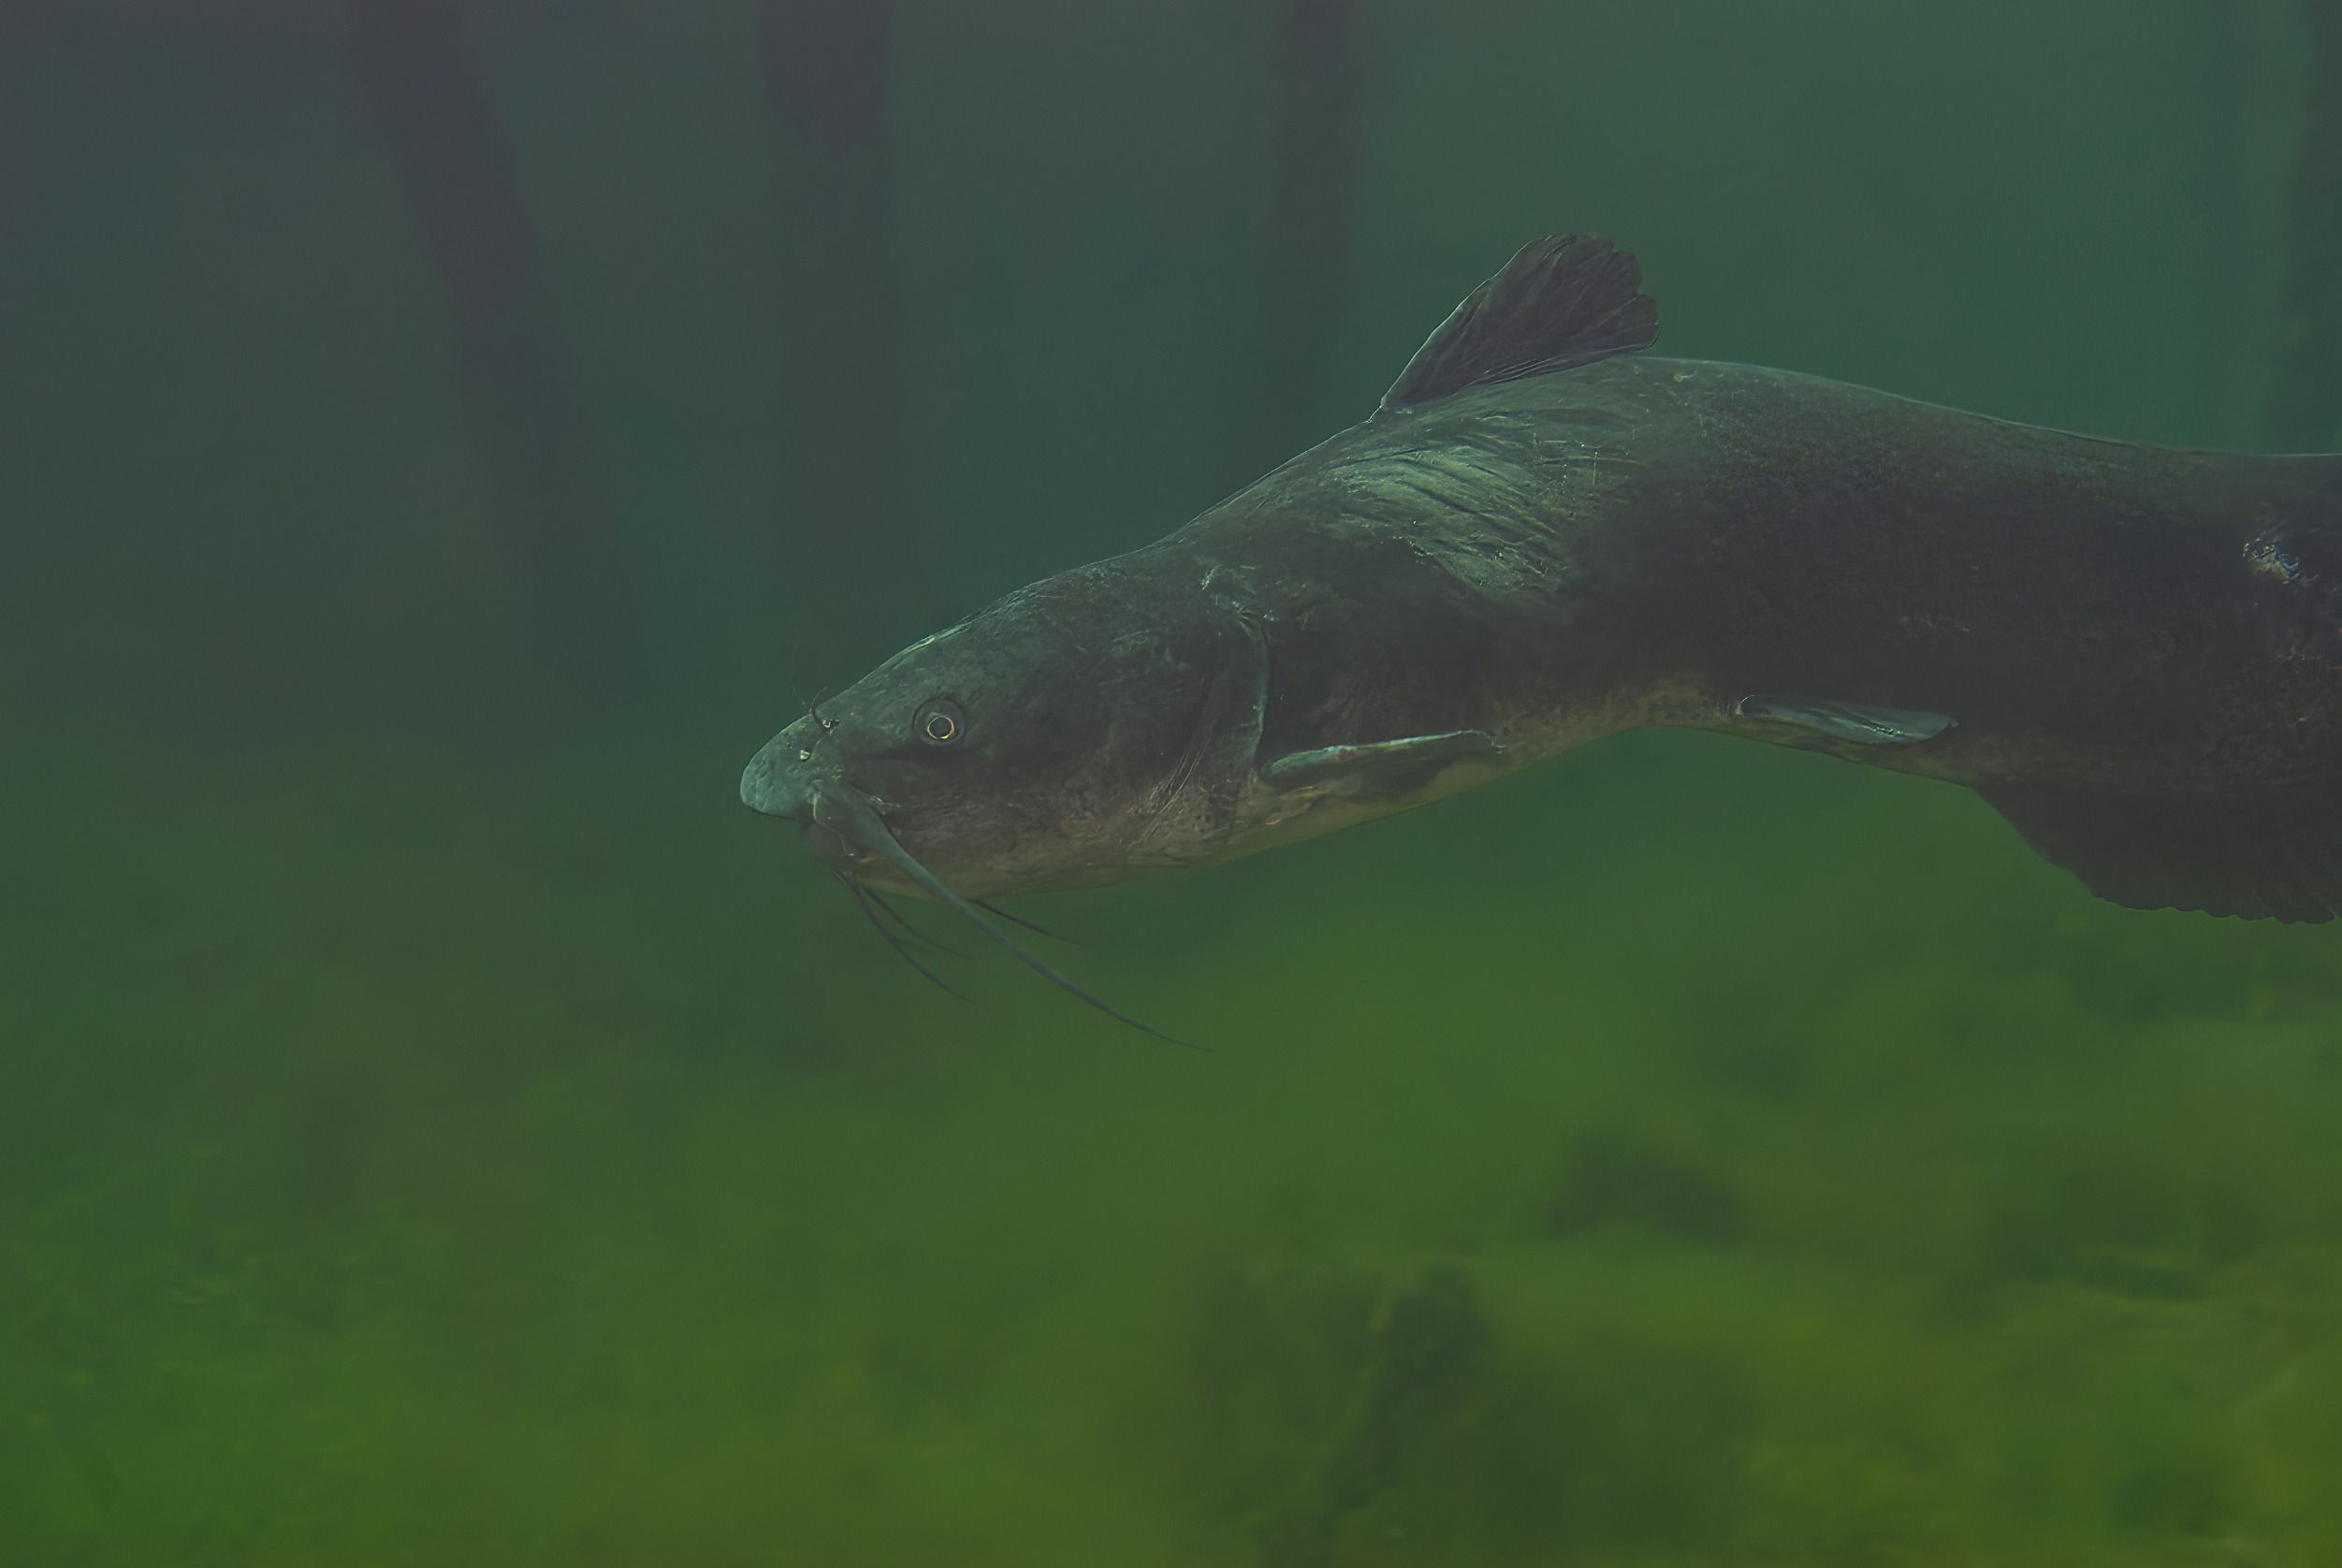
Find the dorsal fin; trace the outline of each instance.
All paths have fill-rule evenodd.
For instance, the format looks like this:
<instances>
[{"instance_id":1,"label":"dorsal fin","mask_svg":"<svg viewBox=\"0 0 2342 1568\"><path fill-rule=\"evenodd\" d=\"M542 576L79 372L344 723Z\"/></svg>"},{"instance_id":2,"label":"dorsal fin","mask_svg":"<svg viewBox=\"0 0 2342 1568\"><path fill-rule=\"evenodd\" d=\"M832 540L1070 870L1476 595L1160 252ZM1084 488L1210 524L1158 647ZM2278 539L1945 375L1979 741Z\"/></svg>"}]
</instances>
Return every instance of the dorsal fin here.
<instances>
[{"instance_id":1,"label":"dorsal fin","mask_svg":"<svg viewBox=\"0 0 2342 1568\"><path fill-rule=\"evenodd\" d=\"M1437 400L1472 386L1491 385L1572 368L1649 347L1658 337L1656 302L1640 293L1640 272L1636 257L1598 237L1568 235L1541 238L1523 246L1499 272L1474 290L1415 355L1381 403L1385 409L1411 407Z\"/></svg>"}]
</instances>

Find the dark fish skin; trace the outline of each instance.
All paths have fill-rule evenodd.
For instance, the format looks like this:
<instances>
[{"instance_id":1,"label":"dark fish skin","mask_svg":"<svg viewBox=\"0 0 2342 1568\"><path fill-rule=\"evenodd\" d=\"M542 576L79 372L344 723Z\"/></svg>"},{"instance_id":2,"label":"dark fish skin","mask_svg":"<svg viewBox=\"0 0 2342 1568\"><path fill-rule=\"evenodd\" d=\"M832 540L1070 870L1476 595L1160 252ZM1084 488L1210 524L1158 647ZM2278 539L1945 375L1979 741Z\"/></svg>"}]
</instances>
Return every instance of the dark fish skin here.
<instances>
[{"instance_id":1,"label":"dark fish skin","mask_svg":"<svg viewBox=\"0 0 2342 1568\"><path fill-rule=\"evenodd\" d=\"M766 746L742 777L749 805L805 823L809 842L848 876L913 893L906 858L961 896L1082 885L1234 856L1421 804L1609 733L1651 724L1714 729L1977 788L2044 854L2119 903L2318 921L2342 907L2342 457L2251 456L2152 447L2024 426L1783 370L1636 354L1657 331L1631 257L1595 240L1537 240L1458 309L1373 416L1297 457L1154 545L1042 581L907 650ZM925 744L915 728L939 701L956 717L946 743Z\"/></svg>"},{"instance_id":2,"label":"dark fish skin","mask_svg":"<svg viewBox=\"0 0 2342 1568\"><path fill-rule=\"evenodd\" d=\"M1265 753L1367 736L1483 727L1504 737L1530 716L1603 717L1734 730L1729 705L1748 692L1790 690L1957 716L1958 727L1917 748L1818 748L1966 785L2024 781L2180 800L2342 777L2342 457L2262 457L2119 443L2001 421L1812 377L1739 365L1636 356L1463 393L1417 411L1389 412L1337 436L1156 547L1242 571L1255 603L1274 606L1277 679Z\"/></svg>"}]
</instances>

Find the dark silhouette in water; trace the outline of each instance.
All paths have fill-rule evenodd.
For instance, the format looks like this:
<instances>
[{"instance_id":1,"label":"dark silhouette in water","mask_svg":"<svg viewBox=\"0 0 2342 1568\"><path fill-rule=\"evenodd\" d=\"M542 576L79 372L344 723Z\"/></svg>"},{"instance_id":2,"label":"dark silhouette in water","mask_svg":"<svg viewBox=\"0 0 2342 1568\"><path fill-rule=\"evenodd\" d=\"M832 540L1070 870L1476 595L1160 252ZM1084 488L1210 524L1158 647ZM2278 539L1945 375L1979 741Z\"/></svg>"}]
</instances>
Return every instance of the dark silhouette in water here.
<instances>
[{"instance_id":1,"label":"dark silhouette in water","mask_svg":"<svg viewBox=\"0 0 2342 1568\"><path fill-rule=\"evenodd\" d=\"M794 326L801 432L793 453L799 467L795 496L805 524L792 533L797 554L813 567L807 580L831 583L873 578L898 559L901 541L897 366L898 276L892 229L892 161L886 112L894 26L891 0L764 0L758 13L760 56L767 95L790 152L792 219L807 270Z\"/></svg>"},{"instance_id":2,"label":"dark silhouette in water","mask_svg":"<svg viewBox=\"0 0 2342 1568\"><path fill-rule=\"evenodd\" d=\"M2326 447L2342 423L2342 0L2300 0L2300 19L2310 44L2305 121L2288 195L2291 247L2285 301L2288 332L2270 410L2271 433L2279 446L2306 449Z\"/></svg>"},{"instance_id":3,"label":"dark silhouette in water","mask_svg":"<svg viewBox=\"0 0 2342 1568\"><path fill-rule=\"evenodd\" d=\"M1356 0L1282 0L1271 77L1274 97L1258 331L1248 396L1239 400L1238 442L1244 474L1277 461L1304 440L1340 309L1355 175L1359 90Z\"/></svg>"},{"instance_id":4,"label":"dark silhouette in water","mask_svg":"<svg viewBox=\"0 0 2342 1568\"><path fill-rule=\"evenodd\" d=\"M55 35L59 8L55 0L18 0L0 7L0 254L18 256L28 253L35 240L32 230L33 186L31 96L37 88L37 73L46 63L36 50L49 44Z\"/></svg>"},{"instance_id":5,"label":"dark silhouette in water","mask_svg":"<svg viewBox=\"0 0 2342 1568\"><path fill-rule=\"evenodd\" d=\"M2266 457L2154 447L2027 427L1782 370L1644 356L1658 331L1633 257L1592 238L1535 240L1466 299L1415 356L1376 412L1149 547L1036 583L906 650L767 744L742 777L746 803L793 820L842 878L938 897L1015 949L967 900L973 895L1096 883L1229 858L1429 802L1582 743L1644 724L1704 728L1971 786L1997 806L2039 850L2118 903L2318 922L2342 907L2342 457Z\"/></svg>"},{"instance_id":6,"label":"dark silhouette in water","mask_svg":"<svg viewBox=\"0 0 2342 1568\"><path fill-rule=\"evenodd\" d=\"M354 69L442 275L453 316L458 359L473 422L502 486L506 553L530 596L552 670L582 695L598 696L633 685L641 672L636 625L615 527L539 272L534 241L509 152L463 55L460 10L455 0L349 0L349 40Z\"/></svg>"}]
</instances>

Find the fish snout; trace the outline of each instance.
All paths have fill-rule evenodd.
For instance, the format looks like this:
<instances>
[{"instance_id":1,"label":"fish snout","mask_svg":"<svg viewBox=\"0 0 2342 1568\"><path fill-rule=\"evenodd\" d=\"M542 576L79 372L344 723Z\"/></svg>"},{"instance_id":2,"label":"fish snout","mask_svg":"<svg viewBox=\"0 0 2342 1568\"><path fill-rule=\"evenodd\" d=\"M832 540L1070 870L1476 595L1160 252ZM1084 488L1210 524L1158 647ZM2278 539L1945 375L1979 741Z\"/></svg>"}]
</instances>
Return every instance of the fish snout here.
<instances>
[{"instance_id":1,"label":"fish snout","mask_svg":"<svg viewBox=\"0 0 2342 1568\"><path fill-rule=\"evenodd\" d=\"M807 821L811 820L815 784L806 764L810 756L786 732L766 744L751 759L741 775L739 792L743 804L761 814Z\"/></svg>"},{"instance_id":2,"label":"fish snout","mask_svg":"<svg viewBox=\"0 0 2342 1568\"><path fill-rule=\"evenodd\" d=\"M810 752L793 733L785 732L763 748L745 767L739 783L742 803L760 814L798 822L804 844L818 859L834 864L860 859L831 827L816 820L823 792L836 793L843 788L840 779L814 768Z\"/></svg>"}]
</instances>

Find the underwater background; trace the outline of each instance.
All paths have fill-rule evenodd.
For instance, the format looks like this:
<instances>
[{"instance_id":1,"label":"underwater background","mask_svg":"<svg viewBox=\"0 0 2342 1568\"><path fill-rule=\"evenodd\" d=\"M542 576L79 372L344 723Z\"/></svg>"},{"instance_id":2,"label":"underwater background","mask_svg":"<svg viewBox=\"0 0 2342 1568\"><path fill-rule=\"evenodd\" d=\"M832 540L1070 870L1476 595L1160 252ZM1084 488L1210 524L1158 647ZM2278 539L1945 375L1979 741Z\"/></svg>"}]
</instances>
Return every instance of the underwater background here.
<instances>
[{"instance_id":1,"label":"underwater background","mask_svg":"<svg viewBox=\"0 0 2342 1568\"><path fill-rule=\"evenodd\" d=\"M0 0L0 1562L32 1564L2319 1565L2342 1559L2342 935L2099 904L1964 791L1701 733L1633 733L1434 808L1199 875L1017 906L1083 942L1068 969L1200 1053L1123 1030L994 953L937 961L970 1003L922 984L735 779L765 736L900 645L1036 576L1153 540L1295 449L1360 416L1451 304L1535 234L1597 231L1641 254L1669 354L1764 362L2111 437L2246 447L2331 447L2342 412L2342 8L2325 0Z\"/></svg>"}]
</instances>

